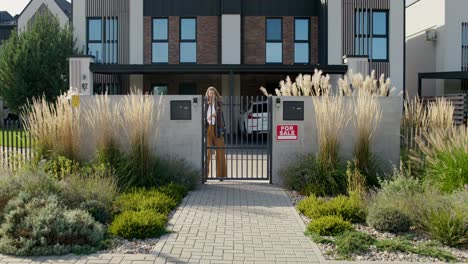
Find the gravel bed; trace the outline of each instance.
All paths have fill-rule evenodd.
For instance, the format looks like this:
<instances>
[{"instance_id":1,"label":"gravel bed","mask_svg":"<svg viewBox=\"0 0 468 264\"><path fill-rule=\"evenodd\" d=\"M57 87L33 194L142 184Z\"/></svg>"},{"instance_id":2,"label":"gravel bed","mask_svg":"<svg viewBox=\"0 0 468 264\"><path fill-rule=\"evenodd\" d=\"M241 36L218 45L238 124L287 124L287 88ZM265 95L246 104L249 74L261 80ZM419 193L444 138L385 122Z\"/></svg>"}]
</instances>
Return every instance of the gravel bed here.
<instances>
[{"instance_id":1,"label":"gravel bed","mask_svg":"<svg viewBox=\"0 0 468 264\"><path fill-rule=\"evenodd\" d=\"M369 251L364 253L361 255L356 255L352 256L352 259L362 261L396 261L419 262L441 262L439 259L406 252L394 252L378 251L375 246L371 246ZM380 232L373 228L360 224L353 224L356 230L362 232L372 235L378 239L391 239L399 237L396 234ZM336 246L332 244L317 244L326 260L340 260L344 258L335 253ZM444 246L439 246L438 248L448 251L454 255L459 262L468 262L468 250L455 248ZM412 241L415 245L423 243L433 242L427 235L414 231L409 233L408 233ZM301 195L295 191L285 190L295 207L300 200L306 199L306 196ZM310 218L300 213L299 214L307 226L310 221Z\"/></svg>"}]
</instances>

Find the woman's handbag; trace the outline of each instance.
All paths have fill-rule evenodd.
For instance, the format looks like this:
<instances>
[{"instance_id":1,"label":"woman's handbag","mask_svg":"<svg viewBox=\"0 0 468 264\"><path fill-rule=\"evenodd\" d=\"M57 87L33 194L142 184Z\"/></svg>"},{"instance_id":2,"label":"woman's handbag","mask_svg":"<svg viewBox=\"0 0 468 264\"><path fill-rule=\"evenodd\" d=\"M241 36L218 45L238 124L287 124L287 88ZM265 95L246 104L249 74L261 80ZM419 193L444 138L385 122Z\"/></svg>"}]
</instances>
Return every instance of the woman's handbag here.
<instances>
[{"instance_id":1,"label":"woman's handbag","mask_svg":"<svg viewBox=\"0 0 468 264\"><path fill-rule=\"evenodd\" d=\"M224 135L226 131L225 126L224 116L221 111L222 120L222 124L217 126L217 137L225 136Z\"/></svg>"}]
</instances>

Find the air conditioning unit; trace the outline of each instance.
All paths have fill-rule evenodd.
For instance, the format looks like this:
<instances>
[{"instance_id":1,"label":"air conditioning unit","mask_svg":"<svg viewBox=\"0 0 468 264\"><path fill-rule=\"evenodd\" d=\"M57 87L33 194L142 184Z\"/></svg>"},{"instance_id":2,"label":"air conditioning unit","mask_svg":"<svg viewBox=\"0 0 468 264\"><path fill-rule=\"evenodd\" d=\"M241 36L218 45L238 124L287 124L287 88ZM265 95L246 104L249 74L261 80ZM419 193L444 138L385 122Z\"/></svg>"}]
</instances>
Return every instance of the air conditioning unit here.
<instances>
[{"instance_id":1,"label":"air conditioning unit","mask_svg":"<svg viewBox=\"0 0 468 264\"><path fill-rule=\"evenodd\" d=\"M436 41L437 39L437 31L434 29L428 29L430 30L426 30L426 40L429 41Z\"/></svg>"}]
</instances>

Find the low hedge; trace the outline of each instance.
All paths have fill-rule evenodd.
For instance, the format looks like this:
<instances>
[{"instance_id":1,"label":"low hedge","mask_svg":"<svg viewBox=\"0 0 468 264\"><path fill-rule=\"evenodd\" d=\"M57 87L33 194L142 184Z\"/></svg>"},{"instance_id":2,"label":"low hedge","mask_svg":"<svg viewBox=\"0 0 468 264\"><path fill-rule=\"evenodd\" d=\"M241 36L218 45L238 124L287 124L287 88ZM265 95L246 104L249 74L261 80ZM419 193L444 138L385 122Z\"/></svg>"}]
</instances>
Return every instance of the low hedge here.
<instances>
[{"instance_id":1,"label":"low hedge","mask_svg":"<svg viewBox=\"0 0 468 264\"><path fill-rule=\"evenodd\" d=\"M109 231L112 235L128 239L141 239L158 237L165 233L165 226L167 222L167 217L164 215L153 210L145 210L141 211L126 211L116 216L113 222L109 227Z\"/></svg>"}]
</instances>

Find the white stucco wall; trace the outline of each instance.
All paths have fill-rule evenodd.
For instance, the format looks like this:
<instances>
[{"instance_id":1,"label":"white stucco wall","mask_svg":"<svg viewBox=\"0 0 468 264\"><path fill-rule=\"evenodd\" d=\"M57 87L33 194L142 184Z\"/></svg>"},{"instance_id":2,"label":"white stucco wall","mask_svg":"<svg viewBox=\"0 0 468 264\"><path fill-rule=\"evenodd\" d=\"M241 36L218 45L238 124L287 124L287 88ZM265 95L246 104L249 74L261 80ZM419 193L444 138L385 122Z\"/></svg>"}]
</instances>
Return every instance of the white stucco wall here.
<instances>
[{"instance_id":1,"label":"white stucco wall","mask_svg":"<svg viewBox=\"0 0 468 264\"><path fill-rule=\"evenodd\" d=\"M468 22L468 1L464 0L452 0L448 1L434 0L422 0L410 6L406 10L407 21L406 28L407 59L406 64L406 83L413 95L417 93L417 76L418 72L428 72L461 71L461 48L462 22ZM440 95L459 91L460 81L423 80L423 95ZM425 31L428 29L437 29L437 41L432 42L425 40Z\"/></svg>"},{"instance_id":2,"label":"white stucco wall","mask_svg":"<svg viewBox=\"0 0 468 264\"><path fill-rule=\"evenodd\" d=\"M328 64L332 65L336 65L343 64L342 59L342 0L329 0L328 3Z\"/></svg>"},{"instance_id":3,"label":"white stucco wall","mask_svg":"<svg viewBox=\"0 0 468 264\"><path fill-rule=\"evenodd\" d=\"M129 48L130 56L130 64L143 64L143 42L144 38L143 27L144 29L143 22L143 0L131 0L129 17L130 31L129 29L130 39L130 50Z\"/></svg>"},{"instance_id":4,"label":"white stucco wall","mask_svg":"<svg viewBox=\"0 0 468 264\"><path fill-rule=\"evenodd\" d=\"M392 82L392 86L395 86L397 89L396 93L403 91L404 87L404 46L404 0L390 0L389 23L389 35L390 33L389 42L390 70L390 77Z\"/></svg>"},{"instance_id":5,"label":"white stucco wall","mask_svg":"<svg viewBox=\"0 0 468 264\"><path fill-rule=\"evenodd\" d=\"M73 15L72 19L74 32L74 36L76 39L76 46L78 49L82 49L84 53L88 53L86 51L86 12L85 14L86 6L86 0L73 0Z\"/></svg>"},{"instance_id":6,"label":"white stucco wall","mask_svg":"<svg viewBox=\"0 0 468 264\"><path fill-rule=\"evenodd\" d=\"M241 64L241 16L236 14L228 14L230 15L223 14L221 19L222 21L222 64Z\"/></svg>"},{"instance_id":7,"label":"white stucco wall","mask_svg":"<svg viewBox=\"0 0 468 264\"><path fill-rule=\"evenodd\" d=\"M34 16L43 3L48 8L51 13L57 17L59 21L61 26L63 27L69 23L69 19L68 17L57 4L54 0L32 0L26 7L18 18L18 30L19 32L27 30L27 25L29 20Z\"/></svg>"}]
</instances>

